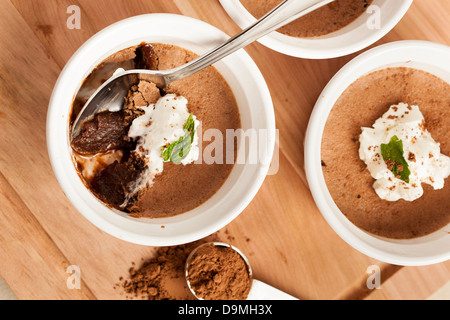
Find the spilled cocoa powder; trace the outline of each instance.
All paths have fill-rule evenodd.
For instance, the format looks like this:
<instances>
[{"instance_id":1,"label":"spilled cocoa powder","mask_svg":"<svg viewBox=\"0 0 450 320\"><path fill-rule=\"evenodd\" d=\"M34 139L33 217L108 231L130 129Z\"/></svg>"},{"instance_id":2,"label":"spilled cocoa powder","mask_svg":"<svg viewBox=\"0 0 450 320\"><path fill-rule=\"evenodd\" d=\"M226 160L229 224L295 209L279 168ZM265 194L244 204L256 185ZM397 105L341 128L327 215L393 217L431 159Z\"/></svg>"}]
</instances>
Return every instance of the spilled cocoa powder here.
<instances>
[{"instance_id":1,"label":"spilled cocoa powder","mask_svg":"<svg viewBox=\"0 0 450 320\"><path fill-rule=\"evenodd\" d=\"M188 257L192 250L201 243L195 243L170 247L162 247L158 249L154 257L144 263L138 269L133 265L129 270L129 276L125 279L121 278L116 287L121 288L127 299L160 300L196 300L195 296L189 290L185 277L185 264Z\"/></svg>"},{"instance_id":2,"label":"spilled cocoa powder","mask_svg":"<svg viewBox=\"0 0 450 320\"><path fill-rule=\"evenodd\" d=\"M191 287L199 298L206 300L245 300L249 293L251 286L251 276L247 264L243 259L240 254L230 247L221 246L217 246L213 244L209 244L199 248L194 254L190 260L188 270L188 277Z\"/></svg>"}]
</instances>

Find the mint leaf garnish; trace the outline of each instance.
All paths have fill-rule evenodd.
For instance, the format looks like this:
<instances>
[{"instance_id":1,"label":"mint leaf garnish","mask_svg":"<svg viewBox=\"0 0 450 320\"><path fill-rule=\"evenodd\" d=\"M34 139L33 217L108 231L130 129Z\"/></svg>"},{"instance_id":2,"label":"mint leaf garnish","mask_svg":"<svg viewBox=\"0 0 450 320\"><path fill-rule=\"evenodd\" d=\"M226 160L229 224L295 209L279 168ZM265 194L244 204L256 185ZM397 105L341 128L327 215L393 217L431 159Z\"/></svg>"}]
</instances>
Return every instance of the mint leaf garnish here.
<instances>
[{"instance_id":1,"label":"mint leaf garnish","mask_svg":"<svg viewBox=\"0 0 450 320\"><path fill-rule=\"evenodd\" d=\"M190 114L183 128L184 130L184 135L177 141L165 147L161 155L165 162L179 163L186 158L192 148L192 144L194 140L195 132L195 122L192 114Z\"/></svg>"},{"instance_id":2,"label":"mint leaf garnish","mask_svg":"<svg viewBox=\"0 0 450 320\"><path fill-rule=\"evenodd\" d=\"M410 172L408 164L405 159L403 155L404 152L403 147L403 142L398 137L394 135L388 144L381 144L381 150L382 156L387 165L389 170L392 171L396 178L400 179L407 183L409 183Z\"/></svg>"}]
</instances>

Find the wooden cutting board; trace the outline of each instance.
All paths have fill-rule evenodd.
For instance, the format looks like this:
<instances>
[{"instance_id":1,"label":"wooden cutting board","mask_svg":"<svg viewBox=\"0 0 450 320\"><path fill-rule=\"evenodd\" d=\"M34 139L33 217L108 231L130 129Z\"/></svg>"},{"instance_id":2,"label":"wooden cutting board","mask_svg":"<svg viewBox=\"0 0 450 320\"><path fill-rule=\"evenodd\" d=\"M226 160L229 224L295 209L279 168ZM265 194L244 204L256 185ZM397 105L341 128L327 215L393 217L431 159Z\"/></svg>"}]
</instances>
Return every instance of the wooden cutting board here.
<instances>
[{"instance_id":1,"label":"wooden cutting board","mask_svg":"<svg viewBox=\"0 0 450 320\"><path fill-rule=\"evenodd\" d=\"M151 257L155 248L135 245L118 240L94 227L75 210L61 190L53 174L47 154L45 133L47 105L56 79L71 55L93 34L116 21L139 14L161 12L181 14L203 20L232 35L240 30L223 9L218 0L1 0L0 23L0 167L0 273L19 299L124 299L113 287L121 276L125 276L131 264ZM268 176L256 198L236 220L217 233L218 237L238 247L249 257L256 278L301 299L426 299L438 291L450 280L450 262L424 267L399 267L379 262L356 251L339 238L323 219L311 197L305 178L302 143L311 111L322 89L335 73L357 54L330 60L305 60L286 56L255 43L246 48L264 75L272 95L280 134L280 168L276 175ZM424 39L450 45L450 0L415 0L409 12L396 28L375 45L403 39ZM79 265L82 283L80 289L70 290L67 286L67 266ZM67 8L72 5L81 8L81 30L67 28ZM374 265L380 266L382 286L377 290L367 289L368 268Z\"/></svg>"}]
</instances>

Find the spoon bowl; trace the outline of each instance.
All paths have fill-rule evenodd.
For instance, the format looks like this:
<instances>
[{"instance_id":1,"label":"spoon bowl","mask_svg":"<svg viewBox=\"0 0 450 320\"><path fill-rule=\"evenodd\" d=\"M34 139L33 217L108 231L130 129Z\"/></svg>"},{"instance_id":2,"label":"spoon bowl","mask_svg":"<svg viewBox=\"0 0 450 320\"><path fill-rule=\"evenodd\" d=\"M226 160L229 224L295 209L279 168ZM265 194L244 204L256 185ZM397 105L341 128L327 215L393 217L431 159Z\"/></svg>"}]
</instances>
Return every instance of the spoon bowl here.
<instances>
[{"instance_id":1,"label":"spoon bowl","mask_svg":"<svg viewBox=\"0 0 450 320\"><path fill-rule=\"evenodd\" d=\"M127 71L123 70L118 70L114 75L99 87L86 103L74 122L71 131L71 141L81 133L83 124L85 121L89 120L96 114L103 111L120 111L124 104L124 99L127 95L131 87L139 82L139 80L146 80L155 83L158 88L166 88L166 82L164 74L168 72L163 71L141 70L131 70Z\"/></svg>"},{"instance_id":2,"label":"spoon bowl","mask_svg":"<svg viewBox=\"0 0 450 320\"><path fill-rule=\"evenodd\" d=\"M298 299L267 284L261 281L257 280L253 278L253 272L249 261L245 255L237 248L229 244L220 242L211 242L200 245L191 252L186 261L185 268L185 276L188 287L192 293L196 298L200 300L205 300L199 297L198 297L189 280L189 270L192 259L201 247L211 245L223 247L230 248L237 252L246 264L249 275L250 281L250 288L249 293L246 300L298 300Z\"/></svg>"}]
</instances>

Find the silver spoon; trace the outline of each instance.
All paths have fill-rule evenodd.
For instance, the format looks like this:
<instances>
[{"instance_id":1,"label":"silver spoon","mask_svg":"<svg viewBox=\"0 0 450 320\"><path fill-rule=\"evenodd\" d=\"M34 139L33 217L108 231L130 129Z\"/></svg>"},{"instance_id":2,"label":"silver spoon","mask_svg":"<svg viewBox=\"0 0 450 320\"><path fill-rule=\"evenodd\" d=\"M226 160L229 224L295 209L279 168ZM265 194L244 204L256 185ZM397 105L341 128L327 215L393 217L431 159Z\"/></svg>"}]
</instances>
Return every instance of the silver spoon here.
<instances>
[{"instance_id":1,"label":"silver spoon","mask_svg":"<svg viewBox=\"0 0 450 320\"><path fill-rule=\"evenodd\" d=\"M270 12L255 23L237 35L222 44L196 59L186 64L174 69L158 71L150 70L129 70L115 75L105 82L90 98L86 103L73 124L71 135L71 140L80 134L83 122L102 110L121 110L124 102L124 98L127 94L131 86L137 83L139 79L144 79L155 83L157 87L164 90L170 83L189 76L209 66L271 32L323 6L330 3L335 0L285 0Z\"/></svg>"},{"instance_id":2,"label":"silver spoon","mask_svg":"<svg viewBox=\"0 0 450 320\"><path fill-rule=\"evenodd\" d=\"M190 264L192 259L196 253L201 247L211 245L230 248L237 252L242 258L246 264L249 275L251 280L250 286L250 291L246 300L298 300L298 299L279 290L260 281L253 278L253 273L249 261L245 255L241 251L235 247L225 243L217 242L210 242L201 245L196 248L191 252L186 261L185 268L185 276L187 283L188 287L193 295L199 300L203 300L202 298L198 297L189 280L189 272Z\"/></svg>"}]
</instances>

